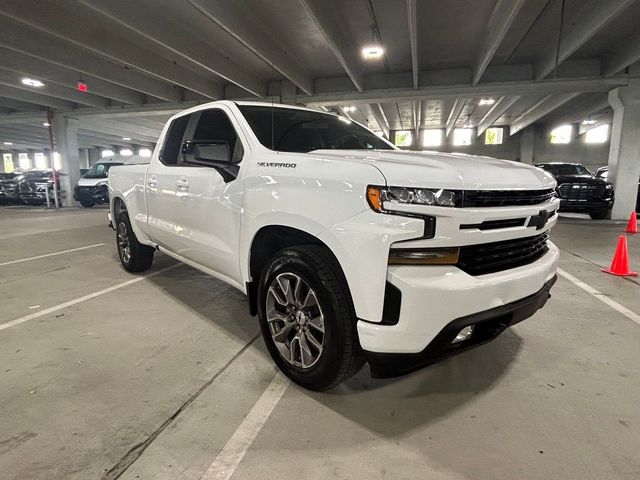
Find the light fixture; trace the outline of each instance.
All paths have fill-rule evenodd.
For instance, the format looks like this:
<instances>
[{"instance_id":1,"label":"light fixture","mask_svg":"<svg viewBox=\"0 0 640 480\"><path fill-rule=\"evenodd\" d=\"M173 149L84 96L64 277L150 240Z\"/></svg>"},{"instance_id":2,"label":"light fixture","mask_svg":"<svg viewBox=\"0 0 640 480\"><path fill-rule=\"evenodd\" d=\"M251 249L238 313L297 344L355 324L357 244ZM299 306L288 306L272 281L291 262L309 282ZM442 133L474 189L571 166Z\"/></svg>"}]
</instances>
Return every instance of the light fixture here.
<instances>
[{"instance_id":1,"label":"light fixture","mask_svg":"<svg viewBox=\"0 0 640 480\"><path fill-rule=\"evenodd\" d=\"M362 54L365 59L376 59L382 57L384 53L384 49L381 46L377 45L371 45L373 46L368 46L363 48L362 50Z\"/></svg>"},{"instance_id":2,"label":"light fixture","mask_svg":"<svg viewBox=\"0 0 640 480\"><path fill-rule=\"evenodd\" d=\"M133 151L130 149L121 149L119 152L120 155L125 156L131 156L133 155Z\"/></svg>"},{"instance_id":3,"label":"light fixture","mask_svg":"<svg viewBox=\"0 0 640 480\"><path fill-rule=\"evenodd\" d=\"M583 120L582 123L584 125L593 125L597 123L595 120L587 119L588 120Z\"/></svg>"},{"instance_id":4,"label":"light fixture","mask_svg":"<svg viewBox=\"0 0 640 480\"><path fill-rule=\"evenodd\" d=\"M48 122L43 122L43 126L48 127L50 126L50 123Z\"/></svg>"},{"instance_id":5,"label":"light fixture","mask_svg":"<svg viewBox=\"0 0 640 480\"><path fill-rule=\"evenodd\" d=\"M9 142L5 141L4 143L3 141L3 144L8 146L13 145L13 142Z\"/></svg>"},{"instance_id":6,"label":"light fixture","mask_svg":"<svg viewBox=\"0 0 640 480\"><path fill-rule=\"evenodd\" d=\"M344 111L348 113L354 112L356 111L356 107L354 106L346 106L348 107L344 107Z\"/></svg>"},{"instance_id":7,"label":"light fixture","mask_svg":"<svg viewBox=\"0 0 640 480\"><path fill-rule=\"evenodd\" d=\"M122 137L122 140L127 141L131 141L131 138L129 137Z\"/></svg>"},{"instance_id":8,"label":"light fixture","mask_svg":"<svg viewBox=\"0 0 640 480\"><path fill-rule=\"evenodd\" d=\"M480 98L479 105L482 106L488 105L492 105L495 103L495 99L491 98L482 98L481 100Z\"/></svg>"},{"instance_id":9,"label":"light fixture","mask_svg":"<svg viewBox=\"0 0 640 480\"><path fill-rule=\"evenodd\" d=\"M21 82L22 84L27 86L39 88L44 86L45 85L42 81L26 77L22 78Z\"/></svg>"}]
</instances>

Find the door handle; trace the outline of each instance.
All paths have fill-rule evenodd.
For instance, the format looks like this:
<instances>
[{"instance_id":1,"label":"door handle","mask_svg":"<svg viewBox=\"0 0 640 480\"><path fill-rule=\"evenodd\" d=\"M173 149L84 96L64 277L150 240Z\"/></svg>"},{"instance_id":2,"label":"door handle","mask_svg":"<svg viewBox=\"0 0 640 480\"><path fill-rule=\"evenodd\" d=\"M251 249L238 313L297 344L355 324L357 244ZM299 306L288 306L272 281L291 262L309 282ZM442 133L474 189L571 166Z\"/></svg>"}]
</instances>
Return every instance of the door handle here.
<instances>
[{"instance_id":1,"label":"door handle","mask_svg":"<svg viewBox=\"0 0 640 480\"><path fill-rule=\"evenodd\" d=\"M188 189L189 185L189 183L187 179L185 178L181 178L176 181L176 185L178 189L184 190Z\"/></svg>"},{"instance_id":2,"label":"door handle","mask_svg":"<svg viewBox=\"0 0 640 480\"><path fill-rule=\"evenodd\" d=\"M148 187L155 188L157 185L157 178L154 176L147 178L147 183Z\"/></svg>"}]
</instances>

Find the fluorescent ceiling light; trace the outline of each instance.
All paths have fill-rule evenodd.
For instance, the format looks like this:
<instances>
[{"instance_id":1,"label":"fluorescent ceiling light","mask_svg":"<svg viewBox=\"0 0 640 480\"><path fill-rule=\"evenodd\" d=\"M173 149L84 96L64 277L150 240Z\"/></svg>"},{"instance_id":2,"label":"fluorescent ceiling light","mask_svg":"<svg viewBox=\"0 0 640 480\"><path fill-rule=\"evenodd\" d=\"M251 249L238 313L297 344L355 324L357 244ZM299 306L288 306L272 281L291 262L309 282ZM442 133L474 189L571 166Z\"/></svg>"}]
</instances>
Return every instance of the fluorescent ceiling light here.
<instances>
[{"instance_id":1,"label":"fluorescent ceiling light","mask_svg":"<svg viewBox=\"0 0 640 480\"><path fill-rule=\"evenodd\" d=\"M483 106L484 105L492 105L495 103L495 99L491 98L483 98L479 101L479 105Z\"/></svg>"},{"instance_id":2,"label":"fluorescent ceiling light","mask_svg":"<svg viewBox=\"0 0 640 480\"><path fill-rule=\"evenodd\" d=\"M131 141L131 138L129 137L122 137L122 140L127 141Z\"/></svg>"},{"instance_id":3,"label":"fluorescent ceiling light","mask_svg":"<svg viewBox=\"0 0 640 480\"><path fill-rule=\"evenodd\" d=\"M35 79L24 77L26 78L22 78L21 83L24 85L34 87L42 87L45 85L42 81Z\"/></svg>"},{"instance_id":4,"label":"fluorescent ceiling light","mask_svg":"<svg viewBox=\"0 0 640 480\"><path fill-rule=\"evenodd\" d=\"M595 120L587 119L589 120L583 120L582 123L584 125L593 125L597 123Z\"/></svg>"},{"instance_id":5,"label":"fluorescent ceiling light","mask_svg":"<svg viewBox=\"0 0 640 480\"><path fill-rule=\"evenodd\" d=\"M356 107L354 106L346 106L348 107L344 107L344 111L350 113L350 112L354 112L356 111Z\"/></svg>"},{"instance_id":6,"label":"fluorescent ceiling light","mask_svg":"<svg viewBox=\"0 0 640 480\"><path fill-rule=\"evenodd\" d=\"M362 48L362 54L365 59L374 59L382 57L384 53L384 49L380 46L374 45L375 46L370 46Z\"/></svg>"},{"instance_id":7,"label":"fluorescent ceiling light","mask_svg":"<svg viewBox=\"0 0 640 480\"><path fill-rule=\"evenodd\" d=\"M2 143L5 145L13 145L13 143L11 142L6 142L6 141Z\"/></svg>"},{"instance_id":8,"label":"fluorescent ceiling light","mask_svg":"<svg viewBox=\"0 0 640 480\"><path fill-rule=\"evenodd\" d=\"M48 122L43 122L43 126L48 127L50 126L50 123Z\"/></svg>"}]
</instances>

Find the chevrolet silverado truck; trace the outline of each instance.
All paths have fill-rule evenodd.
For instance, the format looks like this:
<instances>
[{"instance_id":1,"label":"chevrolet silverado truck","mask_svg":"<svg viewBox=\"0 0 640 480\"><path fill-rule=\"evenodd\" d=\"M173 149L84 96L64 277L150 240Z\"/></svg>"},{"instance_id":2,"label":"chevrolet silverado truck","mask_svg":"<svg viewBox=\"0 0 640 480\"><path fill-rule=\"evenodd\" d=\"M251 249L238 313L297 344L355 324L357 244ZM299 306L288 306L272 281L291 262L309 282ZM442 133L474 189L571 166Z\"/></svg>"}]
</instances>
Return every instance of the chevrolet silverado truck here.
<instances>
[{"instance_id":1,"label":"chevrolet silverado truck","mask_svg":"<svg viewBox=\"0 0 640 480\"><path fill-rule=\"evenodd\" d=\"M402 151L356 122L332 114L290 106L245 102L219 101L195 107L173 116L166 124L148 165L113 166L109 173L110 207L115 226L117 251L124 270L137 273L150 268L156 250L226 282L247 295L251 314L257 315L268 352L285 375L306 388L325 391L351 376L368 361L374 376L391 376L411 371L495 338L507 328L529 317L543 306L556 279L558 250L548 239L549 230L556 222L559 205L553 177L540 169L515 162L475 156L428 152Z\"/></svg>"}]
</instances>

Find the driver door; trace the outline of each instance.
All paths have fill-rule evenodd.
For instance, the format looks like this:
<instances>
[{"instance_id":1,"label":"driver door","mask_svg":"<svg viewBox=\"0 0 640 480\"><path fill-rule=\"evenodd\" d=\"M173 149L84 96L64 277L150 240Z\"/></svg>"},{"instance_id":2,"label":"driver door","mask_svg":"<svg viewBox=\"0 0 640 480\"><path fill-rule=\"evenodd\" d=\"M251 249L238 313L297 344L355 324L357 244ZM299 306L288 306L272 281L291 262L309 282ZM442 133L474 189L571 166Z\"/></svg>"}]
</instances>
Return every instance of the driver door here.
<instances>
[{"instance_id":1,"label":"driver door","mask_svg":"<svg viewBox=\"0 0 640 480\"><path fill-rule=\"evenodd\" d=\"M176 216L173 220L179 235L176 253L186 259L194 262L237 284L241 283L239 260L239 244L241 213L244 196L243 182L241 176L241 163L246 154L241 140L233 124L231 112L221 107L201 111L194 114L184 140L178 164L174 170L176 191ZM190 144L207 143L213 144L227 144L231 165L223 169L213 163L207 165L207 160L193 158Z\"/></svg>"}]
</instances>

